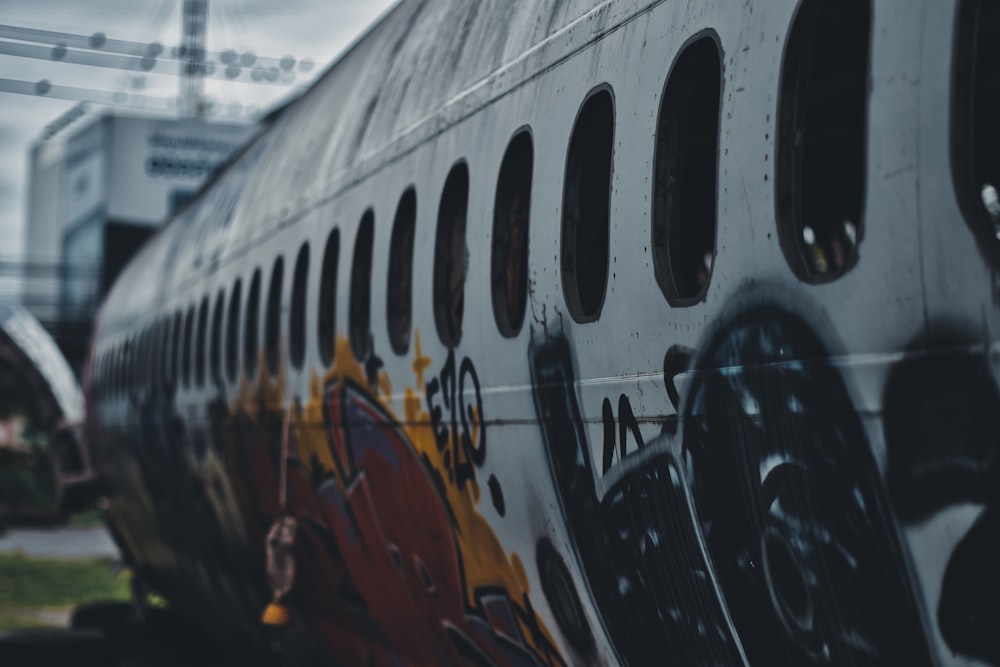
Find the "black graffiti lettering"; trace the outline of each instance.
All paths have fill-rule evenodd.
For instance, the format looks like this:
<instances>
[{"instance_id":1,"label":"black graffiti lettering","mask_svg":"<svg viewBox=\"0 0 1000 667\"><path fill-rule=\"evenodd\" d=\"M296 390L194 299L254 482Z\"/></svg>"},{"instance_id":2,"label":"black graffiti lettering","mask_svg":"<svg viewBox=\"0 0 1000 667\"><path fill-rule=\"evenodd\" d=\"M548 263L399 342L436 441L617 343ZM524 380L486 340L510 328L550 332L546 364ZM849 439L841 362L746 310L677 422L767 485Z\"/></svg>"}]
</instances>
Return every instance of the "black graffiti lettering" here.
<instances>
[{"instance_id":1,"label":"black graffiti lettering","mask_svg":"<svg viewBox=\"0 0 1000 667\"><path fill-rule=\"evenodd\" d=\"M605 398L602 406L604 433L602 473L607 473L612 466L615 446L615 424L613 410L609 399Z\"/></svg>"},{"instance_id":2,"label":"black graffiti lettering","mask_svg":"<svg viewBox=\"0 0 1000 667\"><path fill-rule=\"evenodd\" d=\"M619 438L620 454L623 459L626 454L626 438L627 432L631 432L638 450L645 446L636 417L634 415L629 399L625 394L621 394L619 400Z\"/></svg>"},{"instance_id":3,"label":"black graffiti lettering","mask_svg":"<svg viewBox=\"0 0 1000 667\"><path fill-rule=\"evenodd\" d=\"M474 389L474 401L468 405L463 403L461 413L463 446L476 466L482 466L485 461L486 451L486 441L485 426L482 419L483 407L480 382L474 366L470 359L466 358L461 362L459 377L459 394L464 401L467 378ZM478 445L472 441L472 426L478 424Z\"/></svg>"},{"instance_id":4,"label":"black graffiti lettering","mask_svg":"<svg viewBox=\"0 0 1000 667\"><path fill-rule=\"evenodd\" d=\"M441 405L435 405L435 398L441 392L440 384L438 378L434 378L425 385L425 394L431 421L431 425L434 433L438 450L443 451L448 444L449 434L447 427L442 426L443 412Z\"/></svg>"},{"instance_id":5,"label":"black graffiti lettering","mask_svg":"<svg viewBox=\"0 0 1000 667\"><path fill-rule=\"evenodd\" d=\"M456 389L455 380L455 371L454 352L450 350L446 360L439 376L440 377L446 408L450 413L453 409Z\"/></svg>"},{"instance_id":6,"label":"black graffiti lettering","mask_svg":"<svg viewBox=\"0 0 1000 667\"><path fill-rule=\"evenodd\" d=\"M475 479L475 468L484 464L486 438L482 415L483 410L481 388L477 373L471 360L464 358L456 370L454 352L450 351L439 375L428 382L425 388L426 398L438 449L444 453L445 466L459 488L463 488L466 482ZM464 400L467 383L474 391L474 397L469 401ZM473 437L474 428L478 424L478 443Z\"/></svg>"},{"instance_id":7,"label":"black graffiti lettering","mask_svg":"<svg viewBox=\"0 0 1000 667\"><path fill-rule=\"evenodd\" d=\"M603 473L607 473L612 467L616 443L619 451L619 460L623 460L627 454L627 436L630 432L636 444L636 449L641 449L645 444L627 394L621 394L619 398L617 425L618 436L616 441L616 419L609 399L605 397L602 407L602 417L604 429L603 456Z\"/></svg>"},{"instance_id":8,"label":"black graffiti lettering","mask_svg":"<svg viewBox=\"0 0 1000 667\"><path fill-rule=\"evenodd\" d=\"M832 353L807 321L782 305L753 303L721 320L693 355L674 347L663 362L668 394L653 414L680 413L675 429L662 431L657 450L636 458L628 434L642 447L637 420L626 395L602 400L604 471L614 468L604 484L595 484L596 462L577 395L572 349L565 336L536 339L529 350L538 420L568 531L595 607L623 664L646 664L650 655L672 655L682 664L932 665L917 601L901 562L903 557L868 437L839 366L831 363ZM985 469L998 432L996 386L984 358L978 371L954 373L958 364L937 351L970 348L961 341L932 346L935 355L914 355L922 361L888 381L886 405L890 492L896 471L897 497L910 501L911 516L917 521L935 509L926 498L929 462L957 458L965 475L969 460L983 460L984 482L996 473ZM971 535L950 566L952 577L945 578L939 611L944 639L959 652L995 662L996 590L987 543L1000 523L992 521ZM550 603L564 633L572 638L572 616L553 594ZM942 421L934 412L943 392L961 417ZM681 372L691 372L682 387L672 381ZM982 444L968 442L976 432L985 436ZM630 466L621 466L617 458L628 454ZM940 385L951 371L955 384Z\"/></svg>"}]
</instances>

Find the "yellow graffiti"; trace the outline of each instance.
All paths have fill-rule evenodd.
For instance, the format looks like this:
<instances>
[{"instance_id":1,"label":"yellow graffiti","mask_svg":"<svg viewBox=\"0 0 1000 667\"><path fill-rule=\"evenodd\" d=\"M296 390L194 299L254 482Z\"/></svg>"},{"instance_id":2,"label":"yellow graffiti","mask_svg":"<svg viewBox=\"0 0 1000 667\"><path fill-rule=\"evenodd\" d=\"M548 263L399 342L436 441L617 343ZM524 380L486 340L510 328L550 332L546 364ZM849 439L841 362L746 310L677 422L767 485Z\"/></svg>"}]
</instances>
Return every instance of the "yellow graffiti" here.
<instances>
[{"instance_id":1,"label":"yellow graffiti","mask_svg":"<svg viewBox=\"0 0 1000 667\"><path fill-rule=\"evenodd\" d=\"M456 482L449 482L443 452L438 447L433 426L425 404L425 385L433 360L423 354L419 331L415 331L412 367L415 383L404 387L402 394L403 419L394 411L392 384L384 368L375 375L373 387L363 365L355 358L347 336L337 335L333 364L324 373L310 372L307 398L284 405L287 383L285 359L274 375L269 373L262 347L253 378L242 375L239 387L230 405L230 413L242 412L255 421L257 429L266 429L265 414L282 414L288 409L294 445L292 453L310 476L318 472L329 478L346 494L346 484L340 462L336 461L327 435L324 408L327 386L338 386L347 380L368 388L369 396L397 420L412 446L441 476L464 572L465 602L469 608L476 608L475 591L482 589L503 589L522 612L518 619L525 642L541 656L548 652L536 638L539 632L548 646L556 646L548 629L523 605L531 589L523 563L516 553L508 553L487 520L478 510L481 494L477 479L467 480L460 490ZM474 414L471 436L475 445L482 437L478 414ZM231 493L235 496L245 496L242 482L234 480ZM228 447L239 447L240 443L228 442ZM529 628L526 618L535 624Z\"/></svg>"},{"instance_id":2,"label":"yellow graffiti","mask_svg":"<svg viewBox=\"0 0 1000 667\"><path fill-rule=\"evenodd\" d=\"M501 588L506 590L512 601L520 607L522 601L531 591L522 561L515 553L508 555L493 529L477 508L481 496L478 482L470 479L461 491L455 483L445 483L446 501L450 508L465 575L465 602L470 607L475 607L474 591L483 588ZM419 330L414 332L413 368L415 385L405 387L403 395L404 419L398 420L410 442L421 456L447 480L443 451L438 449L430 417L423 402L426 374L433 361L423 354ZM370 387L361 364L354 359L347 338L338 338L335 362L322 383L314 378L306 419L308 423L322 422L322 386L347 378L369 387L388 414L395 414L387 397L392 397L387 375L383 370L378 377L379 392ZM309 454L315 453L322 464L333 467L324 439L322 446L309 445ZM528 644L543 654L543 648L534 644L532 629L522 626L522 632ZM538 624L551 646L555 642L539 619ZM475 415L476 426L471 433L475 444L479 438L478 415ZM316 450L327 450L321 456ZM451 437L457 438L458 434L452 432Z\"/></svg>"}]
</instances>

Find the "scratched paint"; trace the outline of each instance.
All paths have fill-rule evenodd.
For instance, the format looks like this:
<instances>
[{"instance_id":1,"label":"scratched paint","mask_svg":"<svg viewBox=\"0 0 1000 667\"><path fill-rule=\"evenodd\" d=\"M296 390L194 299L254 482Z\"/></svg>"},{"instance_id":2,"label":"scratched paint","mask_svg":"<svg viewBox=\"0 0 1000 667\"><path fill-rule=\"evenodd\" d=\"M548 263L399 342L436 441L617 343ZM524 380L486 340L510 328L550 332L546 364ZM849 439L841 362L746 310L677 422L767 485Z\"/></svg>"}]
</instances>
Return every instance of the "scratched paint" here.
<instances>
[{"instance_id":1,"label":"scratched paint","mask_svg":"<svg viewBox=\"0 0 1000 667\"><path fill-rule=\"evenodd\" d=\"M528 582L519 556L506 551L477 508L482 499L474 464L477 452L484 452L486 435L480 419L481 407L462 404L462 378L474 378L472 362L446 363L430 382L426 380L432 361L422 354L419 333L414 337L413 384L406 387L406 415L402 420L392 415L384 398L392 394L392 385L384 369L372 374L353 357L348 339L338 338L334 365L322 376L312 375L309 399L289 407L289 453L286 507L279 506L283 414L280 401L284 364L273 379L262 373L256 390L247 382L233 408L239 415L240 474L258 517L256 536L281 513L297 518L303 540L296 552L301 588L293 589L289 602L333 652L352 664L458 664L467 658L479 664L564 665L551 636L533 610ZM445 385L451 412L464 411L450 421L430 416L441 412L432 397L419 399L434 382Z\"/></svg>"},{"instance_id":2,"label":"scratched paint","mask_svg":"<svg viewBox=\"0 0 1000 667\"><path fill-rule=\"evenodd\" d=\"M886 1L872 4L870 61L863 71L864 132L852 135L864 147L864 194L850 260L814 281L797 275L777 226L777 170L789 34L799 3L632 0L467 4L405 1L309 93L276 119L254 167L220 176L230 194L194 205L191 221L167 229L122 276L103 312L96 343L104 362L111 353L116 389L88 404L112 489L109 511L125 551L171 602L265 653L271 639L303 661L332 654L347 664L720 664L785 665L1000 664L997 555L998 281L954 199L948 164L954 3ZM281 363L272 378L258 349L254 376L212 386L135 385L121 354L140 326L191 307L302 246L320 247L335 226L345 248L354 246L358 219L369 209L375 214L369 343L356 360L340 331L332 366L309 341L302 371ZM657 121L670 67L689 39L707 30L717 35L723 77L715 194L718 219L707 289L688 303L670 305L657 283L651 221ZM608 86L615 101L606 291L595 322L573 322L562 289L561 189L574 117L594 86ZM489 215L503 152L519 127L532 132L533 158L525 324L511 337L493 326ZM459 159L468 165L470 184L462 340L450 346L435 337L432 288L434 223L448 171ZM412 344L407 355L393 354L378 296L387 292L391 206L409 186L418 194L414 235ZM268 636L258 622L269 596L262 553L266 531L283 512L300 519L290 624ZM347 318L349 261L342 252L338 322ZM193 261L171 264L171 247ZM818 215L838 208L817 200ZM829 238L822 254L838 255Z\"/></svg>"}]
</instances>

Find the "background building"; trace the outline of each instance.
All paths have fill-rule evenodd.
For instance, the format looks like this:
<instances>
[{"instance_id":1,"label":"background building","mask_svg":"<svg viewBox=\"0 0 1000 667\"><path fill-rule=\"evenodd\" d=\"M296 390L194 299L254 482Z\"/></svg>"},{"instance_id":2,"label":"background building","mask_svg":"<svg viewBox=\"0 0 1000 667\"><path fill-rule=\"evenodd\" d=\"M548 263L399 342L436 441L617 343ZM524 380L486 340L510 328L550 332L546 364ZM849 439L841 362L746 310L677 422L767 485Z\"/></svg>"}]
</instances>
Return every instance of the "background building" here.
<instances>
[{"instance_id":1,"label":"background building","mask_svg":"<svg viewBox=\"0 0 1000 667\"><path fill-rule=\"evenodd\" d=\"M96 309L116 276L142 244L198 191L202 184L256 132L256 125L211 123L195 119L164 119L107 114L85 123L76 123L55 137L37 141L31 149L25 259L27 268L23 304L53 335L73 369L80 374Z\"/></svg>"}]
</instances>

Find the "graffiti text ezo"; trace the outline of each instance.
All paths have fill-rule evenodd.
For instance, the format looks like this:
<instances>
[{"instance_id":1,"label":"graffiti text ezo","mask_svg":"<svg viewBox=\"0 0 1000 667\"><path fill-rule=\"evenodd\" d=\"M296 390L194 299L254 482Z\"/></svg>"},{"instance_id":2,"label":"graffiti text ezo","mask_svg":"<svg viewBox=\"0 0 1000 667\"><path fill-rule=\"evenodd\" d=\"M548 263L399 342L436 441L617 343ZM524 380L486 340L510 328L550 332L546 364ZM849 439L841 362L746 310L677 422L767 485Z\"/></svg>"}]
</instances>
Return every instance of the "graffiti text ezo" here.
<instances>
[{"instance_id":1,"label":"graffiti text ezo","mask_svg":"<svg viewBox=\"0 0 1000 667\"><path fill-rule=\"evenodd\" d=\"M443 452L444 465L448 472L449 481L453 481L461 491L466 481L475 479L475 468L483 465L486 454L486 433L480 384L474 365L468 357L464 358L456 371L454 351L449 351L447 359L439 375L426 383L425 391L428 408L438 450ZM466 390L471 392L472 396L467 396Z\"/></svg>"}]
</instances>

